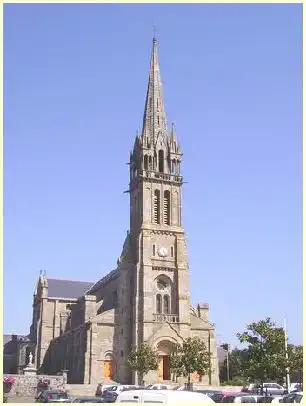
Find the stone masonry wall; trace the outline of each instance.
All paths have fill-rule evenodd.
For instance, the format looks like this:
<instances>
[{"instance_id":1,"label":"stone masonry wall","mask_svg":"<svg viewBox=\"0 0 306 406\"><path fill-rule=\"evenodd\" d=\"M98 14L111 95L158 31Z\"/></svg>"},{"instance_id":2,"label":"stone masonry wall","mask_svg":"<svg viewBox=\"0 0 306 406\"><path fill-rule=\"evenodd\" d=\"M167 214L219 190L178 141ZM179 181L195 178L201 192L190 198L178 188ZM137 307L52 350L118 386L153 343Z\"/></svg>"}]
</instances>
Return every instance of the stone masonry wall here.
<instances>
[{"instance_id":1,"label":"stone masonry wall","mask_svg":"<svg viewBox=\"0 0 306 406\"><path fill-rule=\"evenodd\" d=\"M37 390L37 384L40 379L45 380L45 379L50 381L50 385L52 389L65 389L64 375L53 376L55 375L18 375L6 374L6 376L11 376L15 378L15 382L12 386L10 392L6 394L8 397L15 396L32 397L36 396Z\"/></svg>"}]
</instances>

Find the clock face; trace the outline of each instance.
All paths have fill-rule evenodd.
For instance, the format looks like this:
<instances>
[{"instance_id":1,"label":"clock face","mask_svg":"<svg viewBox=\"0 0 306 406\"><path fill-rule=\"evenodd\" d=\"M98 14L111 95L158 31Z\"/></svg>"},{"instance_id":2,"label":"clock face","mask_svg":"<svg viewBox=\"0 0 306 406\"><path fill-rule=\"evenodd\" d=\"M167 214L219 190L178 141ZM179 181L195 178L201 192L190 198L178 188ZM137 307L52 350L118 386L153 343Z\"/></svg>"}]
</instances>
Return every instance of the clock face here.
<instances>
[{"instance_id":1,"label":"clock face","mask_svg":"<svg viewBox=\"0 0 306 406\"><path fill-rule=\"evenodd\" d=\"M159 256L163 257L167 256L168 252L166 248L165 247L161 247L158 252Z\"/></svg>"}]
</instances>

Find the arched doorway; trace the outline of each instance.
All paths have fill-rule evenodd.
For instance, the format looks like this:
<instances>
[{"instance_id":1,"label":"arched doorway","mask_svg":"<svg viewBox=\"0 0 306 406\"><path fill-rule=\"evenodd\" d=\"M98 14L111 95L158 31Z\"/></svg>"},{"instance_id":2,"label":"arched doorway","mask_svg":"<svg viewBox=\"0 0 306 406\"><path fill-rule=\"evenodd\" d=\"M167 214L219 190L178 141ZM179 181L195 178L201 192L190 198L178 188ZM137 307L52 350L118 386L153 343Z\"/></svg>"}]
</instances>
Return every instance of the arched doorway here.
<instances>
[{"instance_id":1,"label":"arched doorway","mask_svg":"<svg viewBox=\"0 0 306 406\"><path fill-rule=\"evenodd\" d=\"M158 369L157 374L158 382L166 381L171 379L171 376L169 364L169 357L172 352L174 352L175 348L175 344L174 343L166 339L161 341L157 344L158 362Z\"/></svg>"},{"instance_id":2,"label":"arched doorway","mask_svg":"<svg viewBox=\"0 0 306 406\"><path fill-rule=\"evenodd\" d=\"M114 370L112 353L111 352L107 352L104 357L104 363L103 367L104 371L104 379L106 380L110 380L113 378L113 374Z\"/></svg>"}]
</instances>

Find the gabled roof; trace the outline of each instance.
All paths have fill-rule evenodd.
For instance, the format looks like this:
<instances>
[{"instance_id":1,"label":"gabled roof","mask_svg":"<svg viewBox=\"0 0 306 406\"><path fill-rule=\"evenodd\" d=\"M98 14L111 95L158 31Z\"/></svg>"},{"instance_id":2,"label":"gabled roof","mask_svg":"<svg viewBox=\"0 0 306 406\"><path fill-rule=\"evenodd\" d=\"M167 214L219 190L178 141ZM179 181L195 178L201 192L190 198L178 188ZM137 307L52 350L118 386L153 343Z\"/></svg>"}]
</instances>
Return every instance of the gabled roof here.
<instances>
[{"instance_id":1,"label":"gabled roof","mask_svg":"<svg viewBox=\"0 0 306 406\"><path fill-rule=\"evenodd\" d=\"M93 284L93 282L75 281L68 280L52 279L48 278L48 297L54 297L67 298L76 299L84 295L90 288Z\"/></svg>"}]
</instances>

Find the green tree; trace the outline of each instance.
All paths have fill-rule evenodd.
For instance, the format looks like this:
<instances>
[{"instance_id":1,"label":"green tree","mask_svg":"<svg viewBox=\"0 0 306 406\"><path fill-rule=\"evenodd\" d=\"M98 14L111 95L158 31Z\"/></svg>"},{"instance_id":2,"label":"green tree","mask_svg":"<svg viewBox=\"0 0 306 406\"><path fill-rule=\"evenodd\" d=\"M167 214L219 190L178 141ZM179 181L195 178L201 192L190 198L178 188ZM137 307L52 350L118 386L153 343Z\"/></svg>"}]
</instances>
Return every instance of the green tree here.
<instances>
[{"instance_id":1,"label":"green tree","mask_svg":"<svg viewBox=\"0 0 306 406\"><path fill-rule=\"evenodd\" d=\"M302 382L303 372L303 346L299 345L300 346L296 346L289 343L288 348L288 365L290 374L290 378L292 382Z\"/></svg>"},{"instance_id":2,"label":"green tree","mask_svg":"<svg viewBox=\"0 0 306 406\"><path fill-rule=\"evenodd\" d=\"M248 356L248 349L240 349L236 348L230 352L228 356L229 360L229 373L230 381L239 382L239 386L243 381L243 384L247 382L243 373L244 367L244 363ZM220 367L219 375L221 383L227 382L227 360L225 359L223 364Z\"/></svg>"},{"instance_id":3,"label":"green tree","mask_svg":"<svg viewBox=\"0 0 306 406\"><path fill-rule=\"evenodd\" d=\"M169 357L169 367L175 381L176 383L179 376L184 376L186 375L182 362L182 354L178 352L179 350L179 348L177 348L176 352L173 352Z\"/></svg>"},{"instance_id":4,"label":"green tree","mask_svg":"<svg viewBox=\"0 0 306 406\"><path fill-rule=\"evenodd\" d=\"M200 338L196 337L190 337L183 341L182 345L178 345L176 351L170 355L170 368L173 373L177 376L182 375L188 377L188 385L190 384L191 378L191 373L197 372L201 376L206 375L209 371L211 367L210 360L211 354L208 352L204 343Z\"/></svg>"},{"instance_id":5,"label":"green tree","mask_svg":"<svg viewBox=\"0 0 306 406\"><path fill-rule=\"evenodd\" d=\"M285 337L283 328L279 328L272 322L270 318L265 318L267 319L252 323L247 326L247 331L236 334L241 343L248 343L247 355L242 364L244 376L252 380L257 383L262 383L268 380L274 380L282 382L285 375L286 362L285 355Z\"/></svg>"},{"instance_id":6,"label":"green tree","mask_svg":"<svg viewBox=\"0 0 306 406\"><path fill-rule=\"evenodd\" d=\"M138 372L138 382L143 382L143 376L151 370L157 370L158 364L157 358L157 354L149 345L145 343L141 343L138 347L131 350L128 356L128 364L132 370Z\"/></svg>"}]
</instances>

